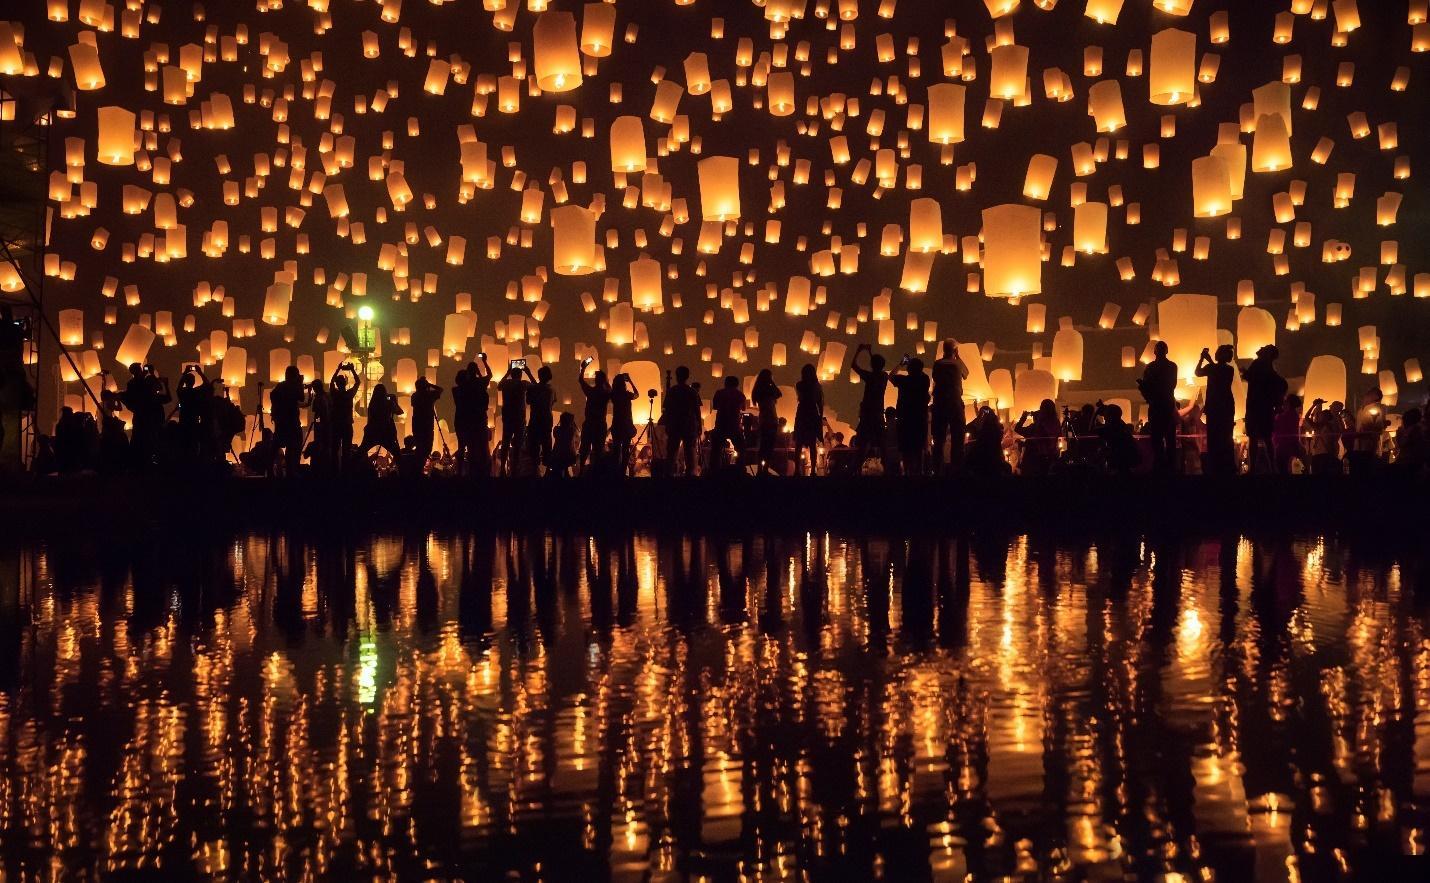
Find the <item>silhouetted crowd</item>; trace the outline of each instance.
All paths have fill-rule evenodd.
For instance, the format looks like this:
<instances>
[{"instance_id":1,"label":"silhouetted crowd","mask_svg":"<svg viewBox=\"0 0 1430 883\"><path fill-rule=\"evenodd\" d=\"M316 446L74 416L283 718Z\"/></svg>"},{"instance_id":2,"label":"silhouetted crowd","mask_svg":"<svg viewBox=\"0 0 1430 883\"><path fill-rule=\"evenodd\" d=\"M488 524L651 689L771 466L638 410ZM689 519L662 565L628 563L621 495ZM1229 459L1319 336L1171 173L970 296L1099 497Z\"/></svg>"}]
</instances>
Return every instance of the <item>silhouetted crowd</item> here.
<instances>
[{"instance_id":1,"label":"silhouetted crowd","mask_svg":"<svg viewBox=\"0 0 1430 883\"><path fill-rule=\"evenodd\" d=\"M1006 422L992 403L964 401L968 369L950 340L930 366L907 354L893 368L867 344L858 346L851 365L863 392L850 438L826 420L824 387L813 365L805 365L794 388L793 426L781 412L782 391L768 368L758 372L747 396L739 377L726 376L707 401L685 365L666 372L663 391L648 390L648 408L637 407L643 393L625 372L610 378L585 359L578 374L582 407L557 413L550 367L532 373L525 360L513 359L498 380L484 354L456 373L450 391L419 377L407 401L408 414L384 383L375 383L363 407L364 383L354 363L344 361L330 379L306 381L295 366L267 392L267 408L246 416L218 378L208 378L199 365L186 365L175 389L149 365L133 364L123 388L111 383L93 413L63 408L52 436L39 436L34 465L36 473L188 471L274 476L319 475L608 476L781 475L1047 475L1055 472L1237 474L1241 472L1326 475L1395 469L1409 477L1426 477L1430 446L1420 408L1407 408L1393 421L1379 389L1366 390L1355 406L1316 399L1307 408L1276 370L1277 349L1268 345L1240 370L1230 345L1203 351L1193 373L1205 381L1193 402L1178 397L1182 376L1160 341L1138 384L1146 419L1135 427L1120 405L1101 401L1062 409L1050 399ZM437 402L451 393L452 436L437 416ZM1236 435L1237 377L1244 383L1243 437ZM495 396L500 430L494 434L491 416ZM896 405L884 407L890 385Z\"/></svg>"}]
</instances>

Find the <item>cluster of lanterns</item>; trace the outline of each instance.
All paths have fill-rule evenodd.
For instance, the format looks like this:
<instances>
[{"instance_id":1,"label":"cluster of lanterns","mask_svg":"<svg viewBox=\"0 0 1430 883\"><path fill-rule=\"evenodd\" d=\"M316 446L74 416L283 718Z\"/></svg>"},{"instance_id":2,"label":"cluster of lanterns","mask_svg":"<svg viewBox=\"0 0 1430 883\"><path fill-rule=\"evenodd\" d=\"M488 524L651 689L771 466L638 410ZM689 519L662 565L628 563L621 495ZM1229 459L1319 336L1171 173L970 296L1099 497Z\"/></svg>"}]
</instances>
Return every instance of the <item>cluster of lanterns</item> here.
<instances>
[{"instance_id":1,"label":"cluster of lanterns","mask_svg":"<svg viewBox=\"0 0 1430 883\"><path fill-rule=\"evenodd\" d=\"M261 405L258 384L296 363L311 377L350 358L342 328L374 305L381 330L365 373L408 393L421 373L440 383L478 352L555 366L568 382L587 355L608 367L685 362L705 380L770 364L794 377L803 358L826 379L847 378L855 341L928 354L952 334L973 369L967 394L1014 410L1069 389L1124 389L1156 340L1166 340L1190 390L1200 349L1233 342L1240 357L1309 327L1337 329L1362 300L1430 297L1430 276L1394 237L1417 157L1400 145L1399 124L1416 122L1430 37L1426 0L1284 0L1274 13L1211 0L988 0L948 5L901 0L644 0L633 2L380 0L170 8L146 0L48 0L36 20L0 21L0 91L19 94L23 78L75 89L77 113L49 121L63 148L49 178L51 250L46 262L62 338L79 367L52 368L64 402L78 408L107 381L101 372L134 361L212 366L246 405ZM1417 351L1383 354L1375 326L1305 338L1305 387L1346 395L1348 361L1390 389L1421 382ZM0 264L0 290L20 289L17 269Z\"/></svg>"}]
</instances>

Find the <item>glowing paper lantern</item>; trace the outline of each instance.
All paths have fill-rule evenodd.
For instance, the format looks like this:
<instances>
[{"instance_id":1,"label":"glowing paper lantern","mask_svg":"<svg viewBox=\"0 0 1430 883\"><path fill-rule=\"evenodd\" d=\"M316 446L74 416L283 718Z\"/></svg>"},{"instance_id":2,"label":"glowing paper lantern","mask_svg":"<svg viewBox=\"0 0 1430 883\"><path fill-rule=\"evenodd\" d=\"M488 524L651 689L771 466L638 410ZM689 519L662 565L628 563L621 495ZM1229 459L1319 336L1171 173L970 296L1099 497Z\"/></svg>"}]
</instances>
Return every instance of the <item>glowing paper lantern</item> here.
<instances>
[{"instance_id":1,"label":"glowing paper lantern","mask_svg":"<svg viewBox=\"0 0 1430 883\"><path fill-rule=\"evenodd\" d=\"M927 91L927 125L930 142L944 145L962 142L965 136L965 87L952 83L939 83L930 86Z\"/></svg>"},{"instance_id":2,"label":"glowing paper lantern","mask_svg":"<svg viewBox=\"0 0 1430 883\"><path fill-rule=\"evenodd\" d=\"M535 73L538 85L544 91L559 93L574 90L582 84L582 73L575 18L570 12L546 11L538 16L533 27Z\"/></svg>"},{"instance_id":3,"label":"glowing paper lantern","mask_svg":"<svg viewBox=\"0 0 1430 883\"><path fill-rule=\"evenodd\" d=\"M1153 35L1151 43L1151 57L1149 73L1149 101L1157 105L1174 105L1186 103L1192 98L1196 87L1196 34L1176 29L1166 29Z\"/></svg>"},{"instance_id":4,"label":"glowing paper lantern","mask_svg":"<svg viewBox=\"0 0 1430 883\"><path fill-rule=\"evenodd\" d=\"M1116 24L1125 0L1087 0L1084 12L1085 16L1093 19L1100 24Z\"/></svg>"},{"instance_id":5,"label":"glowing paper lantern","mask_svg":"<svg viewBox=\"0 0 1430 883\"><path fill-rule=\"evenodd\" d=\"M1194 294L1176 294L1158 303L1158 329L1161 339L1168 346L1168 358L1177 364L1179 375L1185 382L1194 378L1195 365L1202 349L1217 347L1217 300L1215 296Z\"/></svg>"},{"instance_id":6,"label":"glowing paper lantern","mask_svg":"<svg viewBox=\"0 0 1430 883\"><path fill-rule=\"evenodd\" d=\"M1254 172L1273 172L1288 168L1292 165L1290 134L1280 114L1267 114L1257 118L1251 154L1251 167Z\"/></svg>"},{"instance_id":7,"label":"glowing paper lantern","mask_svg":"<svg viewBox=\"0 0 1430 883\"><path fill-rule=\"evenodd\" d=\"M97 159L102 164L116 166L126 166L134 164L136 114L121 107L105 106L98 109Z\"/></svg>"},{"instance_id":8,"label":"glowing paper lantern","mask_svg":"<svg viewBox=\"0 0 1430 883\"><path fill-rule=\"evenodd\" d=\"M636 308L646 311L657 309L663 305L662 274L660 262L643 255L629 264L629 272L633 304Z\"/></svg>"},{"instance_id":9,"label":"glowing paper lantern","mask_svg":"<svg viewBox=\"0 0 1430 883\"><path fill-rule=\"evenodd\" d=\"M1082 380L1084 356L1084 344L1082 334L1070 325L1059 330L1054 337L1052 352L1052 373L1058 380L1064 382Z\"/></svg>"},{"instance_id":10,"label":"glowing paper lantern","mask_svg":"<svg viewBox=\"0 0 1430 883\"><path fill-rule=\"evenodd\" d=\"M928 198L921 198L910 201L909 238L909 247L912 252L929 253L939 251L943 245L943 233L941 209L940 203L936 199Z\"/></svg>"},{"instance_id":11,"label":"glowing paper lantern","mask_svg":"<svg viewBox=\"0 0 1430 883\"><path fill-rule=\"evenodd\" d=\"M1099 202L1086 202L1076 206L1074 210L1074 246L1077 251L1089 254L1102 254L1107 252L1107 232L1108 204Z\"/></svg>"},{"instance_id":12,"label":"glowing paper lantern","mask_svg":"<svg viewBox=\"0 0 1430 883\"><path fill-rule=\"evenodd\" d=\"M1308 365L1302 392L1303 398L1303 409L1307 411L1316 399L1321 399L1328 405L1334 402L1346 402L1347 390L1347 366L1342 358L1332 355L1321 355L1313 358Z\"/></svg>"},{"instance_id":13,"label":"glowing paper lantern","mask_svg":"<svg viewBox=\"0 0 1430 883\"><path fill-rule=\"evenodd\" d=\"M991 67L989 91L991 96L1007 100L1013 100L1023 95L1026 90L1029 52L1028 47L1011 44L994 46L990 53Z\"/></svg>"},{"instance_id":14,"label":"glowing paper lantern","mask_svg":"<svg viewBox=\"0 0 1430 883\"><path fill-rule=\"evenodd\" d=\"M1217 217L1230 212L1232 203L1232 189L1230 172L1225 160L1214 155L1195 159L1192 163L1194 217L1205 218Z\"/></svg>"},{"instance_id":15,"label":"glowing paper lantern","mask_svg":"<svg viewBox=\"0 0 1430 883\"><path fill-rule=\"evenodd\" d=\"M584 275L593 272L596 267L596 252L595 237L596 213L573 204L554 208L551 213L551 224L553 228L553 268L558 275Z\"/></svg>"},{"instance_id":16,"label":"glowing paper lantern","mask_svg":"<svg viewBox=\"0 0 1430 883\"><path fill-rule=\"evenodd\" d=\"M156 336L150 329L136 323L130 325L116 353L115 359L122 367L137 363L144 363Z\"/></svg>"},{"instance_id":17,"label":"glowing paper lantern","mask_svg":"<svg viewBox=\"0 0 1430 883\"><path fill-rule=\"evenodd\" d=\"M1044 200L1049 195L1057 167L1058 162L1056 158L1045 154L1034 154L1029 161L1022 192L1027 199Z\"/></svg>"},{"instance_id":18,"label":"glowing paper lantern","mask_svg":"<svg viewBox=\"0 0 1430 883\"><path fill-rule=\"evenodd\" d=\"M1238 313L1236 340L1238 358L1245 359L1254 358L1261 347L1276 344L1277 324L1274 316L1266 310L1253 306L1245 306Z\"/></svg>"},{"instance_id":19,"label":"glowing paper lantern","mask_svg":"<svg viewBox=\"0 0 1430 883\"><path fill-rule=\"evenodd\" d=\"M1120 84L1117 80L1103 80L1094 84L1088 91L1088 112L1094 119L1095 127L1098 132L1115 132L1127 125Z\"/></svg>"},{"instance_id":20,"label":"glowing paper lantern","mask_svg":"<svg viewBox=\"0 0 1430 883\"><path fill-rule=\"evenodd\" d=\"M609 57L614 43L614 32L616 17L616 6L601 2L585 3L583 9L581 37L581 51L590 57L599 58Z\"/></svg>"},{"instance_id":21,"label":"glowing paper lantern","mask_svg":"<svg viewBox=\"0 0 1430 883\"><path fill-rule=\"evenodd\" d=\"M1035 207L1013 204L1003 204L982 210L984 248L983 261L985 294L996 297L1016 297L1041 293L1041 211Z\"/></svg>"},{"instance_id":22,"label":"glowing paper lantern","mask_svg":"<svg viewBox=\"0 0 1430 883\"><path fill-rule=\"evenodd\" d=\"M1017 374L1015 379L1014 402L1013 411L1036 411L1044 399L1057 400L1058 380L1050 370L1028 369Z\"/></svg>"},{"instance_id":23,"label":"glowing paper lantern","mask_svg":"<svg viewBox=\"0 0 1430 883\"><path fill-rule=\"evenodd\" d=\"M609 133L611 156L611 167L613 171L630 173L644 170L646 166L646 145L642 119L635 116L619 116L612 122Z\"/></svg>"},{"instance_id":24,"label":"glowing paper lantern","mask_svg":"<svg viewBox=\"0 0 1430 883\"><path fill-rule=\"evenodd\" d=\"M702 216L705 221L725 221L738 220L740 216L739 159L735 157L721 156L710 156L699 161L698 170Z\"/></svg>"}]
</instances>

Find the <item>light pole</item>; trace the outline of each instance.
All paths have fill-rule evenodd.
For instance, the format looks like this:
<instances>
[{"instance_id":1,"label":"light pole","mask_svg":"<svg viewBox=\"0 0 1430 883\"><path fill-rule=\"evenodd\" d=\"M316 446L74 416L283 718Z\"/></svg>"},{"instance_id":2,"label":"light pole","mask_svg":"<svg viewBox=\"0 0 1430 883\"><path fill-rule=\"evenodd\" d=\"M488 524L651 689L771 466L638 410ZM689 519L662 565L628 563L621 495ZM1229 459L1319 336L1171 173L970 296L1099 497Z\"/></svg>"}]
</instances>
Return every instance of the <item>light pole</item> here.
<instances>
[{"instance_id":1,"label":"light pole","mask_svg":"<svg viewBox=\"0 0 1430 883\"><path fill-rule=\"evenodd\" d=\"M357 344L355 351L360 367L359 375L361 392L359 398L359 408L361 413L365 414L367 410L369 377L377 342L377 329L374 324L375 312L371 306L364 304L358 308Z\"/></svg>"}]
</instances>

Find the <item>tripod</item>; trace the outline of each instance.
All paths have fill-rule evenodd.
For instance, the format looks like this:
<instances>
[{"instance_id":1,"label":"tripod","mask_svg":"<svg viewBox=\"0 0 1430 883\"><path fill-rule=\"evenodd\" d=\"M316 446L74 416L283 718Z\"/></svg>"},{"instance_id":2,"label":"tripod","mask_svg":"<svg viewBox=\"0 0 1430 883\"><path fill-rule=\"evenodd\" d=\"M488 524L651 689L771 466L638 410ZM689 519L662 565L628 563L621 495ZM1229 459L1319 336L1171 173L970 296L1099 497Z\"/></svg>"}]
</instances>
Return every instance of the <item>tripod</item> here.
<instances>
[{"instance_id":1,"label":"tripod","mask_svg":"<svg viewBox=\"0 0 1430 883\"><path fill-rule=\"evenodd\" d=\"M631 455L626 467L628 477L635 477L638 453L643 442L652 444L652 463L655 458L653 445L655 421L653 419L653 404L658 392L653 389L648 391L648 413L647 420L637 436L633 440L631 444Z\"/></svg>"}]
</instances>

